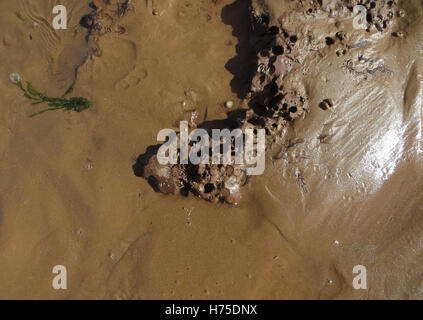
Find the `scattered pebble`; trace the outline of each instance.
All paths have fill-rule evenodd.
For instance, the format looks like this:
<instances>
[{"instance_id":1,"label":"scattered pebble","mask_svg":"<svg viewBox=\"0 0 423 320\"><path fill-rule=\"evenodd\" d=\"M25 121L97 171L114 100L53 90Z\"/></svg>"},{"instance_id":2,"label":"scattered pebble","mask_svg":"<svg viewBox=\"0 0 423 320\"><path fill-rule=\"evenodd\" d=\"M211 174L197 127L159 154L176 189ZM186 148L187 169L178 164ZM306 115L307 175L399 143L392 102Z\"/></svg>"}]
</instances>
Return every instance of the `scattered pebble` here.
<instances>
[{"instance_id":1,"label":"scattered pebble","mask_svg":"<svg viewBox=\"0 0 423 320\"><path fill-rule=\"evenodd\" d=\"M93 4L96 8L98 10L102 10L103 8L103 4L101 0L93 0Z\"/></svg>"},{"instance_id":2,"label":"scattered pebble","mask_svg":"<svg viewBox=\"0 0 423 320\"><path fill-rule=\"evenodd\" d=\"M231 100L227 101L224 103L224 106L229 109L232 108L234 103L232 102L234 101L229 101Z\"/></svg>"},{"instance_id":3,"label":"scattered pebble","mask_svg":"<svg viewBox=\"0 0 423 320\"><path fill-rule=\"evenodd\" d=\"M400 31L396 32L392 32L392 36L394 37L405 38L406 36L406 34L404 32Z\"/></svg>"},{"instance_id":4,"label":"scattered pebble","mask_svg":"<svg viewBox=\"0 0 423 320\"><path fill-rule=\"evenodd\" d=\"M335 40L334 39L330 37L326 37L325 40L326 44L329 46L333 45L335 42Z\"/></svg>"},{"instance_id":5,"label":"scattered pebble","mask_svg":"<svg viewBox=\"0 0 423 320\"><path fill-rule=\"evenodd\" d=\"M11 46L13 44L13 40L9 35L5 35L3 38L3 45L6 46Z\"/></svg>"},{"instance_id":6,"label":"scattered pebble","mask_svg":"<svg viewBox=\"0 0 423 320\"><path fill-rule=\"evenodd\" d=\"M319 107L323 110L327 110L333 107L334 104L332 100L330 99L324 99L320 104L319 102Z\"/></svg>"}]
</instances>

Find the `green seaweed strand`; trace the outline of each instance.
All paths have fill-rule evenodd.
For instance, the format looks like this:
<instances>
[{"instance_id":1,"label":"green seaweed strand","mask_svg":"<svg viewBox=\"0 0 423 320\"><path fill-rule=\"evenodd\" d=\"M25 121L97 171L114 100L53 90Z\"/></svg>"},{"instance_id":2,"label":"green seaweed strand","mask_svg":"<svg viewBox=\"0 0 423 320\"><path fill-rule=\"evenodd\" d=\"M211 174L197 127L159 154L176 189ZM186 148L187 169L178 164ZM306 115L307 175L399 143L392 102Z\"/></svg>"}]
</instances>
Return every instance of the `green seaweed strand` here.
<instances>
[{"instance_id":1,"label":"green seaweed strand","mask_svg":"<svg viewBox=\"0 0 423 320\"><path fill-rule=\"evenodd\" d=\"M35 101L31 103L34 105L42 103L47 103L49 107L30 115L29 117L34 117L42 114L48 111L58 110L61 109L64 111L72 111L81 112L91 107L91 103L88 99L81 97L73 97L67 100L66 96L74 90L75 80L72 84L63 95L59 98L55 98L47 96L41 93L34 88L30 82L26 82L26 89L21 81L15 82L20 89L24 92L24 96L31 100Z\"/></svg>"}]
</instances>

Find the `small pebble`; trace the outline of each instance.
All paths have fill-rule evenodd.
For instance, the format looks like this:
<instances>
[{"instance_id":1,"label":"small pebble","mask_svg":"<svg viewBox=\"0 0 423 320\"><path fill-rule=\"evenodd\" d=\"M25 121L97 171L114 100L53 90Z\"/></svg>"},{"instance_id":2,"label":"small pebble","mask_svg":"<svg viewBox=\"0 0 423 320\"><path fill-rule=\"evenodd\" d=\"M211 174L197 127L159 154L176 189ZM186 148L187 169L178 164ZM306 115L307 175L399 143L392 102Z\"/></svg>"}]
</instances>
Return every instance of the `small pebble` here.
<instances>
[{"instance_id":1,"label":"small pebble","mask_svg":"<svg viewBox=\"0 0 423 320\"><path fill-rule=\"evenodd\" d=\"M405 17L406 13L405 14L405 10L402 9L398 11L398 16L401 17Z\"/></svg>"},{"instance_id":2,"label":"small pebble","mask_svg":"<svg viewBox=\"0 0 423 320\"><path fill-rule=\"evenodd\" d=\"M93 3L97 10L101 10L103 9L103 5L101 0L93 0Z\"/></svg>"},{"instance_id":3,"label":"small pebble","mask_svg":"<svg viewBox=\"0 0 423 320\"><path fill-rule=\"evenodd\" d=\"M233 107L233 101L226 101L224 105L225 107L229 109Z\"/></svg>"},{"instance_id":4,"label":"small pebble","mask_svg":"<svg viewBox=\"0 0 423 320\"><path fill-rule=\"evenodd\" d=\"M13 41L11 37L7 35L6 34L3 38L3 45L6 46L11 46L13 43Z\"/></svg>"}]
</instances>

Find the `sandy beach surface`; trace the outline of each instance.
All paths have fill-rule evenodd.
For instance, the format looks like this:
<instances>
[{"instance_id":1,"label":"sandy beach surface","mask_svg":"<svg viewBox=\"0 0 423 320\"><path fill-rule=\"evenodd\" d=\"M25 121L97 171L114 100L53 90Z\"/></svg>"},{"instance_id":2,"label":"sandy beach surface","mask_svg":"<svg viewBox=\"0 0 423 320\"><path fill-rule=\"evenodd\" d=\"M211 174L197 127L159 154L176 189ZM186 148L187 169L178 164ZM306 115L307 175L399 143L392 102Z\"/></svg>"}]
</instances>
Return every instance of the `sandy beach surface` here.
<instances>
[{"instance_id":1,"label":"sandy beach surface","mask_svg":"<svg viewBox=\"0 0 423 320\"><path fill-rule=\"evenodd\" d=\"M156 193L145 180L134 175L133 164L148 146L157 144L156 135L163 128L175 128L195 110L200 121L226 119L228 110L223 103L231 99L235 108L245 106L244 95L251 73L250 28L250 2L246 0L204 0L132 1L130 9L117 23L121 32L112 32L86 42L87 30L80 26L80 18L93 11L86 0L1 0L0 5L0 188L0 299L414 299L423 298L423 189L422 111L423 106L423 4L419 1L399 1L406 15L395 27L405 33L405 38L355 31L345 20L342 27L350 32L349 44L371 41L371 45L354 47L342 58L337 53L339 43L320 48L301 61L287 77L285 82L300 84L307 93L309 112L291 125L287 139L300 141L276 159L268 152L265 173L252 179L243 189L242 200L237 206ZM41 91L58 97L74 82L76 65L80 65L73 95L89 98L94 106L83 113L55 111L32 118L27 116L41 108L30 103L8 77L15 71ZM272 23L279 23L293 1L269 1L257 1L272 14ZM340 25L335 18L303 27L314 29L317 40L335 34ZM68 29L54 30L52 8L58 4L66 5L68 13ZM68 290L55 290L52 286L54 265L66 265ZM352 283L356 264L367 268L367 290L354 290ZM329 97L333 103L331 110L322 110L318 104Z\"/></svg>"}]
</instances>

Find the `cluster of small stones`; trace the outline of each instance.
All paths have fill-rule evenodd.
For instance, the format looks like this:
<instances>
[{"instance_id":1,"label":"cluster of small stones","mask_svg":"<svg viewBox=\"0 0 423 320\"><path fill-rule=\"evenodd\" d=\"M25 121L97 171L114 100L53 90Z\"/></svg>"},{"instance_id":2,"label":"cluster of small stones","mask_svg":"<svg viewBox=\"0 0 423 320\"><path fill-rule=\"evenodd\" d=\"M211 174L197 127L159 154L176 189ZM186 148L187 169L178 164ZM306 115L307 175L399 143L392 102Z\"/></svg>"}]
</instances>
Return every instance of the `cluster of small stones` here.
<instances>
[{"instance_id":1,"label":"cluster of small stones","mask_svg":"<svg viewBox=\"0 0 423 320\"><path fill-rule=\"evenodd\" d=\"M260 47L260 51L257 54L257 71L252 78L250 91L248 95L250 110L247 111L243 124L248 123L252 124L257 128L261 128L265 129L267 134L275 138L280 135L287 123L301 116L307 109L307 97L303 88L297 87L285 87L283 83L283 79L291 70L296 61L299 56L296 52L295 47L299 40L296 35L287 33L276 26L268 26L266 17L254 18L254 23L260 22L261 26L256 24L255 29L259 40L256 46Z\"/></svg>"},{"instance_id":2,"label":"cluster of small stones","mask_svg":"<svg viewBox=\"0 0 423 320\"><path fill-rule=\"evenodd\" d=\"M343 41L345 36L341 30L333 37L326 37L324 44L317 44L304 35L296 34L283 29L279 26L270 25L270 18L265 14L259 14L252 9L252 24L255 36L251 43L257 57L257 69L252 77L250 90L247 96L249 103L249 108L242 119L238 119L239 127L243 131L248 128L255 129L265 129L268 139L272 143L283 137L284 131L292 121L305 114L308 110L308 98L304 88L285 85L284 79L296 64L301 63L310 52L315 52L325 46L330 46L337 41ZM175 194L180 193L198 197L213 202L224 202L237 205L241 198L240 188L247 183L248 178L245 165L211 165L207 164L195 165L159 165L156 154L152 154L142 165L143 170L142 174L157 191L166 194ZM395 15L400 16L402 12L397 9L397 0L392 1L376 0L372 1L348 0L330 0L331 8L339 12L353 12L355 5L363 5L368 9L367 22L379 32L386 32ZM317 0L304 1L296 0L297 8L306 16L324 13L328 18L333 14L332 9L328 9L327 1ZM332 100L326 99L318 106L325 111L333 106ZM345 53L341 51L338 55Z\"/></svg>"},{"instance_id":3,"label":"cluster of small stones","mask_svg":"<svg viewBox=\"0 0 423 320\"><path fill-rule=\"evenodd\" d=\"M404 13L403 11L398 9L398 0L343 0L344 5L352 12L353 12L355 6L360 5L364 6L367 10L367 14L366 19L370 27L366 31L370 31L371 26L375 28L380 32L385 32L389 29L389 25L394 21L395 16L402 17Z\"/></svg>"},{"instance_id":4,"label":"cluster of small stones","mask_svg":"<svg viewBox=\"0 0 423 320\"><path fill-rule=\"evenodd\" d=\"M316 43L310 40L307 36L296 34L277 26L269 26L269 16L255 13L252 22L258 38L256 46L261 49L257 52L257 71L253 77L249 95L250 101L250 108L244 121L254 124L257 128L265 128L267 133L273 137L272 141L277 140L287 123L301 116L308 111L307 95L302 87L285 87L284 78L292 69L296 63L301 63L309 53L317 51L325 46L332 46L337 41L344 44L346 34L340 30L333 36L326 36L323 43ZM404 17L404 12L398 8L398 0L331 0L327 1L317 0L304 1L298 0L296 4L297 15L300 11L305 16L313 16L319 14L323 14L330 17L352 13L357 5L363 5L367 11L367 16L368 32L373 28L382 33L387 32L395 17ZM318 106L326 110L334 105L329 98ZM340 49L335 53L339 56L345 55L349 45L344 45L345 49ZM400 36L401 32L392 34ZM378 71L385 71L379 67Z\"/></svg>"},{"instance_id":5,"label":"cluster of small stones","mask_svg":"<svg viewBox=\"0 0 423 320\"><path fill-rule=\"evenodd\" d=\"M131 10L131 1L127 0L115 1L112 4L112 0L95 0L90 3L90 7L94 10L92 12L81 18L80 25L89 30L89 36L101 36L110 33L117 33L122 34L126 32L126 29L122 26L117 24L118 20L123 16L126 15L129 10Z\"/></svg>"},{"instance_id":6,"label":"cluster of small stones","mask_svg":"<svg viewBox=\"0 0 423 320\"><path fill-rule=\"evenodd\" d=\"M161 165L158 160L155 153L149 158L147 163L142 165L143 169L142 175L147 178L150 184L159 192L166 194L176 194L180 193L189 197L199 197L203 199L214 203L219 202L224 202L230 204L235 204L239 203L241 196L240 188L247 183L247 167L242 164L236 164L233 155L231 155L231 163L234 165L212 164L203 164L195 165L190 163L186 164ZM188 155L194 144L188 144ZM178 160L180 157L180 150L178 150ZM211 137L208 144L212 145ZM235 150L233 144L232 142L232 150Z\"/></svg>"}]
</instances>

